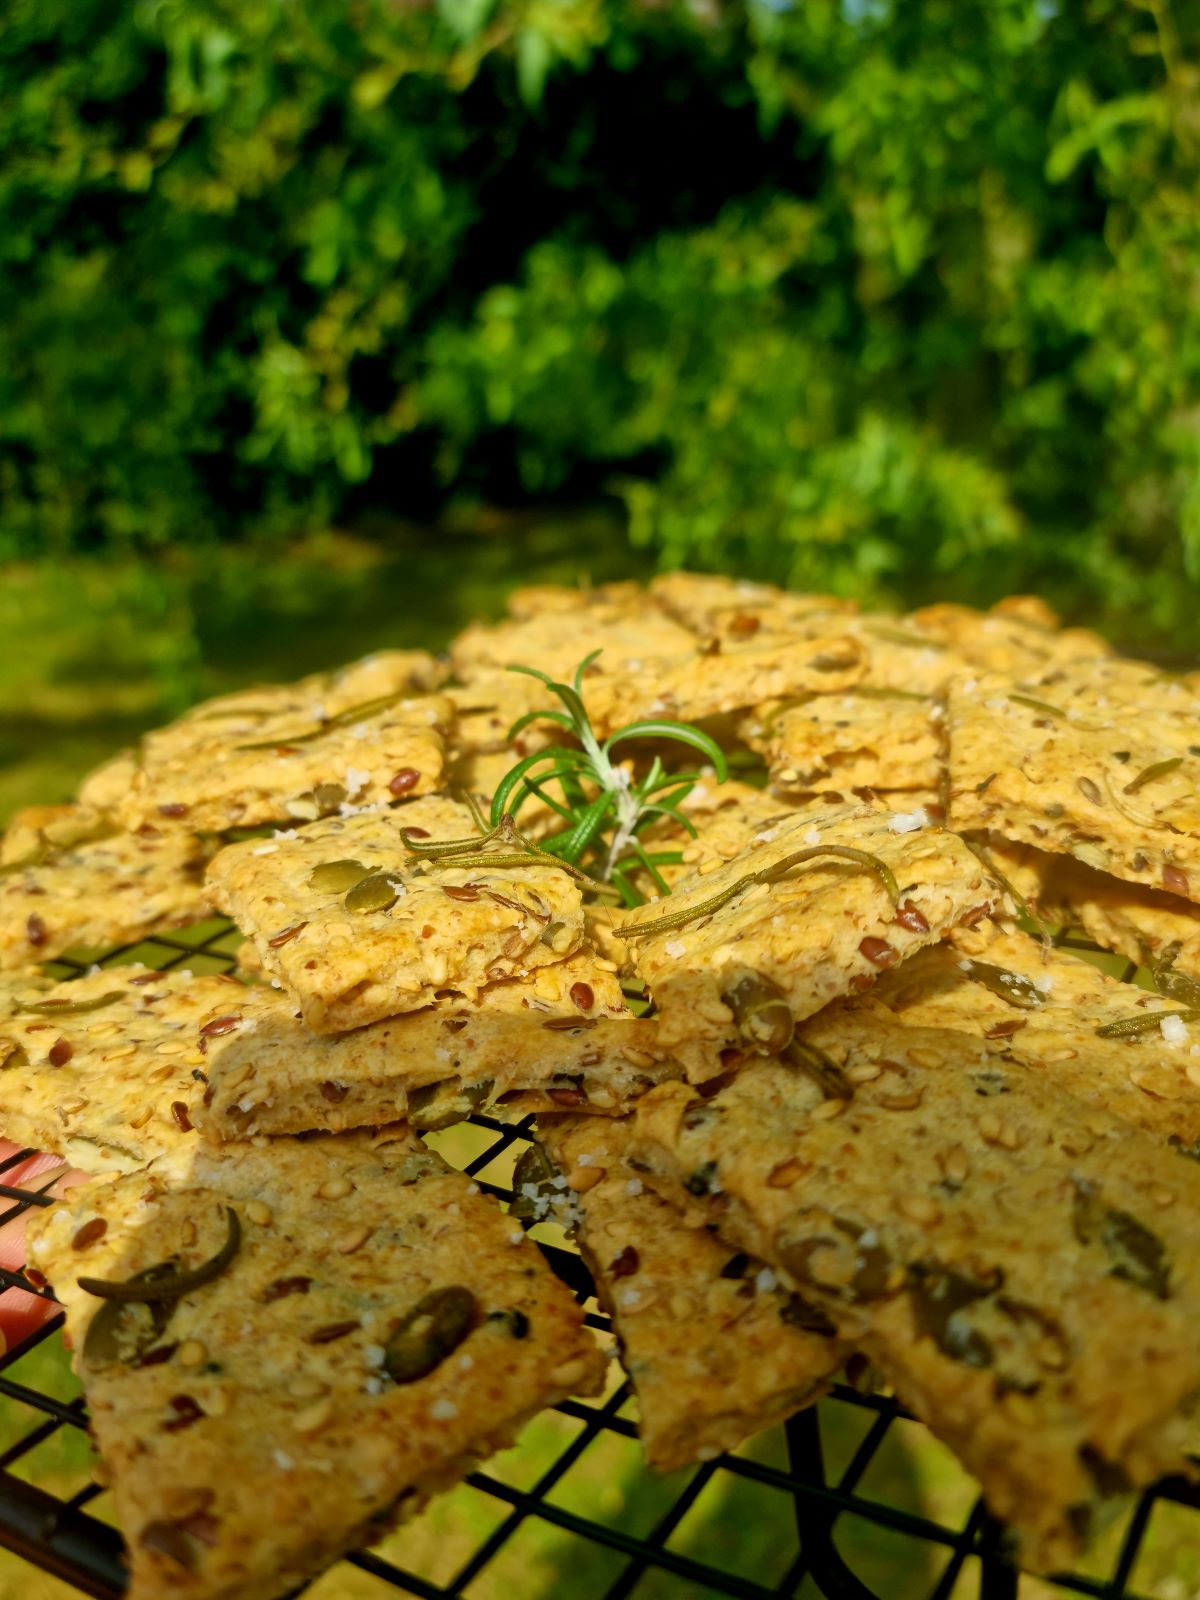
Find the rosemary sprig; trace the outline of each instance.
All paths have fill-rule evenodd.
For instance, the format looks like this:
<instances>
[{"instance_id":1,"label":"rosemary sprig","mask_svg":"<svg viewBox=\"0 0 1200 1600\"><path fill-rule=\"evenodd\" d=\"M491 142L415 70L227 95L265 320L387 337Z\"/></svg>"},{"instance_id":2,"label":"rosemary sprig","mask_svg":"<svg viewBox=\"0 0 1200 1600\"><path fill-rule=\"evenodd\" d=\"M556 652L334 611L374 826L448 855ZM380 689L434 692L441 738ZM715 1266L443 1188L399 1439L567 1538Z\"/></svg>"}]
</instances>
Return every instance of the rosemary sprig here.
<instances>
[{"instance_id":1,"label":"rosemary sprig","mask_svg":"<svg viewBox=\"0 0 1200 1600\"><path fill-rule=\"evenodd\" d=\"M620 748L646 740L665 741L693 749L713 765L718 783L728 778L728 765L722 748L698 726L670 719L644 719L621 726L602 742L596 734L583 698L584 675L601 651L594 651L579 664L571 683L558 682L537 669L521 666L509 669L537 678L553 692L563 708L530 712L515 721L507 736L510 742L535 723L554 723L578 743L556 744L518 760L497 786L491 802L490 830L470 841L433 842L405 841L413 853L466 866L468 853L494 849L501 838L566 866L598 886L614 886L627 906L644 903L630 876L643 869L662 894L668 890L659 868L678 862L678 852L647 850L639 835L654 818L667 817L693 837L697 830L679 807L702 775L694 771L668 771L657 750L640 776L633 762L616 756ZM516 818L531 797L544 803L561 818L562 826L532 847L519 833ZM554 783L562 798L547 792Z\"/></svg>"},{"instance_id":2,"label":"rosemary sprig","mask_svg":"<svg viewBox=\"0 0 1200 1600\"><path fill-rule=\"evenodd\" d=\"M894 907L899 904L899 889L893 873L882 859L870 853L848 846L818 845L789 853L772 865L744 875L728 885L716 894L702 901L655 918L621 927L621 938L628 941L667 932L711 914L754 885L778 882L796 867L821 856L831 856L875 873Z\"/></svg>"}]
</instances>

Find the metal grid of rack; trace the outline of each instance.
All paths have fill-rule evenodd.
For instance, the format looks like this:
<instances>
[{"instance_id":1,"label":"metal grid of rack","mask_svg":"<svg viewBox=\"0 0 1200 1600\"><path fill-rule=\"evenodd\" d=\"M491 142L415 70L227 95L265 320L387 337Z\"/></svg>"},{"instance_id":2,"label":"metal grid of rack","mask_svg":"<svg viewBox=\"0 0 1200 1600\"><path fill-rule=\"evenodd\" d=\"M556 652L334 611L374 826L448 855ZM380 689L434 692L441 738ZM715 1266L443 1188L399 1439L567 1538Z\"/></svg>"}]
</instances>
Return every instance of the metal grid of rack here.
<instances>
[{"instance_id":1,"label":"metal grid of rack","mask_svg":"<svg viewBox=\"0 0 1200 1600\"><path fill-rule=\"evenodd\" d=\"M914 1495L880 1493L876 1468L902 1431L917 1426L895 1398L842 1384L817 1406L795 1416L761 1447L726 1455L655 1485L652 1517L634 1516L636 1491L616 1515L585 1516L559 1491L587 1455L612 1440L637 1440L627 1382L596 1402L566 1401L557 1410L569 1426L549 1459L543 1449L525 1472L475 1471L467 1483L492 1503L491 1526L453 1573L435 1577L382 1551L361 1551L348 1558L352 1566L398 1594L441 1600L487 1593L501 1556L532 1522L552 1530L561 1547L559 1560L584 1600L698 1600L710 1596L844 1600L1010 1600L1074 1593L1104 1600L1144 1600L1191 1593L1154 1561L1154 1525L1165 1516L1174 1523L1174 1547L1200 1549L1200 1486L1181 1480L1163 1481L1129 1508L1086 1568L1043 1581L1022 1577L1004 1558L1003 1532L968 1487L955 1515ZM62 1317L56 1317L0 1357L0 1403L19 1419L0 1435L0 1545L87 1593L109 1600L124 1589L121 1536L97 1514L98 1484L62 1493L39 1483L28 1465L57 1436L87 1428L82 1400L58 1397L23 1371L37 1347L59 1338ZM137 959L160 969L232 970L237 936L229 923L215 921L94 957L104 966ZM733 1489L742 1524L770 1530L771 1560L746 1539L739 1561L713 1553L712 1544L680 1537L720 1485ZM525 1146L532 1119L511 1125L478 1115L472 1118L480 1147L464 1168L503 1200L509 1192L488 1175ZM574 1251L543 1242L551 1266L587 1306L590 1326L607 1331L609 1321L596 1308L587 1267ZM29 1155L22 1151L0 1164L0 1225L52 1200L47 1194L6 1181ZM18 1272L0 1266L0 1289L41 1293ZM88 970L93 960L63 958L49 969L64 979ZM1068 935L1058 941L1085 954L1096 948ZM880 1541L890 1553L881 1564Z\"/></svg>"}]
</instances>

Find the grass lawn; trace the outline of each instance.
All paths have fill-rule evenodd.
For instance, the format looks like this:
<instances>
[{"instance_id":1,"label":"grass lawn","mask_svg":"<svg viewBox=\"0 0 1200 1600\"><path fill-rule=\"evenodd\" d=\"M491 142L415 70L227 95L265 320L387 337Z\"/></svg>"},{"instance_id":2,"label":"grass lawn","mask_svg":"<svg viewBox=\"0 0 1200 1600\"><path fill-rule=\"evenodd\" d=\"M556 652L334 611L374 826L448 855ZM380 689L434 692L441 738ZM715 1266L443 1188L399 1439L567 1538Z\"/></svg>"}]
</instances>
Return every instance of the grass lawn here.
<instances>
[{"instance_id":1,"label":"grass lawn","mask_svg":"<svg viewBox=\"0 0 1200 1600\"><path fill-rule=\"evenodd\" d=\"M439 647L471 617L498 614L508 587L526 581L605 579L640 570L617 525L599 515L509 522L469 533L422 538L399 529L375 545L336 535L267 555L227 550L150 569L118 564L8 568L0 576L0 823L22 804L69 798L83 772L200 696L261 680L288 678L389 645ZM782 1493L723 1471L714 1474L670 1539L670 1548L765 1583L779 1580L795 1550L791 1504ZM597 1600L622 1569L618 1556L529 1519L467 1591L472 1600ZM632 1443L606 1435L556 1484L553 1503L606 1524L647 1531L671 1503L687 1474L663 1480L647 1471ZM951 1457L913 1424L893 1427L857 1492L957 1527L972 1503L973 1490ZM506 1513L500 1501L466 1486L436 1501L426 1514L385 1542L388 1557L445 1583ZM881 1600L921 1600L935 1584L944 1556L851 1518L842 1519L836 1539L850 1565ZM1138 1594L1160 1600L1200 1600L1200 1526L1193 1514L1160 1508L1134 1579ZM555 1458L576 1425L548 1414L488 1470L508 1483L531 1485ZM50 1490L69 1493L86 1481L88 1454L82 1435L59 1433L29 1457L23 1471ZM845 1467L871 1419L867 1411L829 1401L821 1409L828 1470ZM0 1553L0 1600L65 1600L76 1592ZM64 1396L76 1390L56 1338L18 1362L11 1375ZM313 1600L381 1600L393 1592L372 1575L343 1563L312 1586ZM700 1600L710 1592L652 1573L636 1586L636 1600ZM0 1401L0 1450L28 1431L33 1419L23 1406ZM752 1440L746 1452L761 1462L784 1465L782 1433ZM1119 1527L1104 1540L1086 1570L1100 1576L1111 1560ZM1059 1591L1025 1578L1020 1600L1042 1600ZM977 1593L978 1577L967 1570L952 1600Z\"/></svg>"}]
</instances>

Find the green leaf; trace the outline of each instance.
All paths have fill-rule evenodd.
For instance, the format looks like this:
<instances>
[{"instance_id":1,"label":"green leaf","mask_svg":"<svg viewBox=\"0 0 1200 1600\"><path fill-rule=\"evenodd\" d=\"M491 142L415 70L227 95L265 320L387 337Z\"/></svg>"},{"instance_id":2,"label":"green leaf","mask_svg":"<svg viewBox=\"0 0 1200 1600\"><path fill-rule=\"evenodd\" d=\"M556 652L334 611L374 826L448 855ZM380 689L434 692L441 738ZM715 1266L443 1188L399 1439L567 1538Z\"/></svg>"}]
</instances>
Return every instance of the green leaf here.
<instances>
[{"instance_id":1,"label":"green leaf","mask_svg":"<svg viewBox=\"0 0 1200 1600\"><path fill-rule=\"evenodd\" d=\"M713 738L692 724L662 719L650 719L629 724L619 729L604 742L603 750L607 754L620 743L635 738L665 738L690 746L708 756L714 768L719 782L724 782L729 775L725 754Z\"/></svg>"}]
</instances>

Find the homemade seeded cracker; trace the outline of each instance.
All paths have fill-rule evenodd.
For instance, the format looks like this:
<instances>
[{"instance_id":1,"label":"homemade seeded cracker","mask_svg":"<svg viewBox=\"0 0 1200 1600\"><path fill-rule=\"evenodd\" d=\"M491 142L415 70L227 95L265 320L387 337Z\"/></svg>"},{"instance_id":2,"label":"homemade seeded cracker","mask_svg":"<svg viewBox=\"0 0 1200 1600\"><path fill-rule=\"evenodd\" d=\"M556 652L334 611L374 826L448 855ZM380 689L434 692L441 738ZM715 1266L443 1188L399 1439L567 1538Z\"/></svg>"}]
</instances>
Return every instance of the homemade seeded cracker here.
<instances>
[{"instance_id":1,"label":"homemade seeded cracker","mask_svg":"<svg viewBox=\"0 0 1200 1600\"><path fill-rule=\"evenodd\" d=\"M1134 663L1112 660L1062 666L1038 679L1017 681L994 677L960 681L949 690L947 720L950 756L950 822L958 831L987 830L1050 852L1070 854L1095 869L1185 898L1200 899L1200 801L1197 796L1200 701L1187 686Z\"/></svg>"},{"instance_id":2,"label":"homemade seeded cracker","mask_svg":"<svg viewBox=\"0 0 1200 1600\"><path fill-rule=\"evenodd\" d=\"M840 1017L802 1030L792 1059L750 1063L709 1101L695 1099L683 1085L664 1085L640 1101L631 1158L681 1201L703 1198L723 1237L767 1261L853 1340L980 1483L992 1511L1012 1524L1022 1563L1035 1570L1062 1569L1076 1557L1096 1505L1116 1486L1132 1490L1168 1472L1187 1470L1200 1386L1200 1165L1164 1156L1160 1142L1093 1108L1082 1140L1078 1105L1043 1073L995 1059L966 1035Z\"/></svg>"},{"instance_id":3,"label":"homemade seeded cracker","mask_svg":"<svg viewBox=\"0 0 1200 1600\"><path fill-rule=\"evenodd\" d=\"M776 1274L701 1228L687 1227L676 1210L647 1188L623 1158L631 1134L630 1122L569 1117L540 1119L537 1139L566 1179L578 1207L577 1242L592 1271L599 1298L613 1318L624 1365L637 1395L640 1437L651 1465L665 1472L733 1449L751 1434L772 1426L820 1396L843 1356L827 1319L799 1296L779 1287ZM516 1191L538 1215L539 1184ZM537 1171L537 1151L517 1173Z\"/></svg>"},{"instance_id":4,"label":"homemade seeded cracker","mask_svg":"<svg viewBox=\"0 0 1200 1600\"><path fill-rule=\"evenodd\" d=\"M785 795L802 795L833 787L849 790L864 788L886 791L937 789L941 764L940 710L930 698L896 690L853 691L813 696L796 703L769 703L747 715L738 728L744 738L768 763L772 788Z\"/></svg>"},{"instance_id":5,"label":"homemade seeded cracker","mask_svg":"<svg viewBox=\"0 0 1200 1600\"><path fill-rule=\"evenodd\" d=\"M137 965L113 967L12 1000L0 1024L0 1123L5 1137L39 1150L58 1154L87 1172L135 1171L169 1150L190 1149L198 1142L192 1126L205 1086L202 1021L215 1010L240 1000L246 990L228 977L195 977L185 972L162 973Z\"/></svg>"},{"instance_id":6,"label":"homemade seeded cracker","mask_svg":"<svg viewBox=\"0 0 1200 1600\"><path fill-rule=\"evenodd\" d=\"M634 580L620 580L594 587L571 586L548 583L519 586L510 592L506 600L506 612L510 618L524 620L554 612L570 611L585 612L598 606L639 607L644 604L641 586Z\"/></svg>"},{"instance_id":7,"label":"homemade seeded cracker","mask_svg":"<svg viewBox=\"0 0 1200 1600\"><path fill-rule=\"evenodd\" d=\"M1083 628L1063 628L1057 615L1041 600L1032 596L1013 596L999 602L986 613L961 605L942 603L918 609L904 619L905 624L937 638L954 650L971 669L1019 674L1031 671L1044 671L1061 664L1079 662L1111 656L1111 647L1099 634Z\"/></svg>"},{"instance_id":8,"label":"homemade seeded cracker","mask_svg":"<svg viewBox=\"0 0 1200 1600\"><path fill-rule=\"evenodd\" d=\"M640 592L630 594L600 591L580 596L579 603L543 606L495 624L471 624L450 644L450 659L455 676L464 684L489 677L514 665L536 668L561 681L570 682L581 660L593 651L603 650L600 660L588 669L587 688L604 675L637 675L649 659L685 656L697 647L695 635L666 616Z\"/></svg>"},{"instance_id":9,"label":"homemade seeded cracker","mask_svg":"<svg viewBox=\"0 0 1200 1600\"><path fill-rule=\"evenodd\" d=\"M78 798L81 805L102 814L112 815L129 794L137 771L137 753L132 750L125 750L106 761L85 776L80 785Z\"/></svg>"},{"instance_id":10,"label":"homemade seeded cracker","mask_svg":"<svg viewBox=\"0 0 1200 1600\"><path fill-rule=\"evenodd\" d=\"M208 915L203 892L204 865L213 848L189 833L147 825L132 835L119 830L106 817L83 805L31 807L16 814L0 846L0 968L18 968L48 960L69 949L110 947L136 941L158 931L178 927Z\"/></svg>"},{"instance_id":11,"label":"homemade seeded cracker","mask_svg":"<svg viewBox=\"0 0 1200 1600\"><path fill-rule=\"evenodd\" d=\"M999 892L970 851L957 838L929 825L924 811L898 812L866 804L806 811L760 830L734 859L680 881L667 902L639 909L623 923L622 933L637 972L655 998L664 1045L679 1056L694 1082L719 1074L731 1063L722 1053L744 1049L778 1050L790 1034L791 1020L808 1017L837 996L869 987L878 975L962 922L987 916Z\"/></svg>"},{"instance_id":12,"label":"homemade seeded cracker","mask_svg":"<svg viewBox=\"0 0 1200 1600\"><path fill-rule=\"evenodd\" d=\"M205 1020L208 1086L197 1120L202 1133L215 1139L376 1126L403 1118L418 1128L442 1127L480 1109L499 1109L518 1095L521 1111L575 1109L608 1116L621 1113L653 1083L680 1076L680 1068L659 1045L656 1023L632 1018L610 964L583 950L561 962L536 968L525 980L494 983L481 991L475 1004L450 994L424 1010L337 1035L320 1037L308 1031L289 999L266 987L222 1000L222 1010Z\"/></svg>"},{"instance_id":13,"label":"homemade seeded cracker","mask_svg":"<svg viewBox=\"0 0 1200 1600\"><path fill-rule=\"evenodd\" d=\"M674 572L659 575L650 581L647 593L668 614L701 638L746 639L759 632L800 634L837 631L836 617L856 614L858 603L834 597L785 591L772 586L721 576Z\"/></svg>"},{"instance_id":14,"label":"homemade seeded cracker","mask_svg":"<svg viewBox=\"0 0 1200 1600\"><path fill-rule=\"evenodd\" d=\"M1090 963L1020 932L1003 933L986 923L916 956L885 976L862 1002L846 1002L847 1009L884 1009L907 1026L955 1029L982 1039L992 1057L1020 1061L1088 1106L1097 1106L1185 1152L1200 1152L1200 1047L1200 1027L1189 1027L1177 1002L1105 975ZM1080 1131L1087 1130L1087 1116L1081 1112Z\"/></svg>"},{"instance_id":15,"label":"homemade seeded cracker","mask_svg":"<svg viewBox=\"0 0 1200 1600\"><path fill-rule=\"evenodd\" d=\"M594 665L601 670L587 684L589 710L598 732L609 733L621 725L643 718L666 718L695 722L730 714L770 699L814 693L830 693L852 687L863 677L868 659L859 641L840 630L843 618L833 617L825 632L802 637L784 627L775 632L761 631L692 648L681 654L650 656L618 670L603 654Z\"/></svg>"},{"instance_id":16,"label":"homemade seeded cracker","mask_svg":"<svg viewBox=\"0 0 1200 1600\"><path fill-rule=\"evenodd\" d=\"M433 661L422 652L387 652L337 674L322 674L293 685L248 690L200 705L166 728L145 736L129 790L116 806L117 818L129 828L149 822L212 831L276 822L307 821L353 806L383 803L436 789L441 778L445 735L452 709L444 696L423 693L416 685L437 676Z\"/></svg>"},{"instance_id":17,"label":"homemade seeded cracker","mask_svg":"<svg viewBox=\"0 0 1200 1600\"><path fill-rule=\"evenodd\" d=\"M584 931L580 888L567 871L538 859L529 865L445 865L407 852L404 829L432 842L468 838L477 832L469 809L455 802L433 796L394 810L326 820L289 837L227 846L209 865L209 895L255 942L267 973L281 982L314 1033L336 1033L430 1005L439 991L453 989L469 1000L484 986L560 960L579 946ZM499 861L514 860L511 850L492 852Z\"/></svg>"},{"instance_id":18,"label":"homemade seeded cracker","mask_svg":"<svg viewBox=\"0 0 1200 1600\"><path fill-rule=\"evenodd\" d=\"M1060 663L1104 657L1110 648L1096 635L1080 630L1059 630L1055 616L1038 601L1015 596L984 613L959 605L934 605L904 616L870 615L848 619L845 631L860 643L870 659L861 683L868 688L932 695L941 694L951 682L989 672L1036 675Z\"/></svg>"},{"instance_id":19,"label":"homemade seeded cracker","mask_svg":"<svg viewBox=\"0 0 1200 1600\"><path fill-rule=\"evenodd\" d=\"M399 1127L376 1137L356 1134L200 1151L188 1161L80 1189L29 1225L30 1261L62 1299L98 1446L130 1550L130 1600L266 1600L289 1592L348 1549L377 1539L493 1451L510 1443L526 1419L548 1404L599 1388L604 1364L573 1300L511 1218ZM156 1297L150 1304L100 1298L85 1287L90 1280L130 1285Z\"/></svg>"},{"instance_id":20,"label":"homemade seeded cracker","mask_svg":"<svg viewBox=\"0 0 1200 1600\"><path fill-rule=\"evenodd\" d=\"M466 683L493 676L497 669L516 664L533 666L562 681L571 681L583 656L600 651L583 677L585 698L596 730L605 735L626 722L649 717L703 719L735 711L770 697L847 688L862 676L865 658L862 646L844 635L841 616L830 617L823 633L801 638L785 628L757 631L707 645L644 598L636 603L598 599L585 607L539 612L529 618L467 629L450 649L455 674Z\"/></svg>"},{"instance_id":21,"label":"homemade seeded cracker","mask_svg":"<svg viewBox=\"0 0 1200 1600\"><path fill-rule=\"evenodd\" d=\"M1200 978L1200 905L1171 893L1127 882L1098 871L1071 856L1054 855L989 834L983 844L987 855L1043 920L1075 926L1104 949L1120 954L1139 965L1154 969L1166 965L1180 973Z\"/></svg>"}]
</instances>

